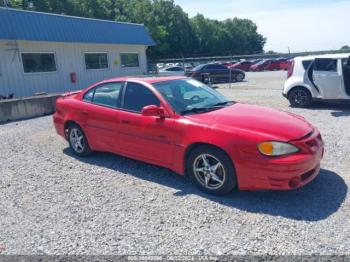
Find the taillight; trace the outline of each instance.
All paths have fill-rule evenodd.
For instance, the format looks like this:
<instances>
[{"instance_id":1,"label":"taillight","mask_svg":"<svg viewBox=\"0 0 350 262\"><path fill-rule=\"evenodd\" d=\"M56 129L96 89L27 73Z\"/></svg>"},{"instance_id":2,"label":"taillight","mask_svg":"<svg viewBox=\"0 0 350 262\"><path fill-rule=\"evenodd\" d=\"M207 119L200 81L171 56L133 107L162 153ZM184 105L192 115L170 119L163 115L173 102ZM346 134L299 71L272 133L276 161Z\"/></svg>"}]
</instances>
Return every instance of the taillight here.
<instances>
[{"instance_id":1,"label":"taillight","mask_svg":"<svg viewBox=\"0 0 350 262\"><path fill-rule=\"evenodd\" d=\"M290 78L293 74L295 62L293 59L290 63L288 70L287 77L288 78Z\"/></svg>"}]
</instances>

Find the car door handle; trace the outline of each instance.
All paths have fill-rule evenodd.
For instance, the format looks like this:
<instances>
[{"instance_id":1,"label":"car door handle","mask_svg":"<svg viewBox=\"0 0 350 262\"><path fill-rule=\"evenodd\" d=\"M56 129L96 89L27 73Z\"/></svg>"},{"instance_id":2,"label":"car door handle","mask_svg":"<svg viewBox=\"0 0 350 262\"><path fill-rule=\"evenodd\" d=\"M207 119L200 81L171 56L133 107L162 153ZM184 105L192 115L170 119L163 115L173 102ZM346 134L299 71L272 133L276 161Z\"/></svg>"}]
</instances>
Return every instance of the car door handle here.
<instances>
[{"instance_id":1,"label":"car door handle","mask_svg":"<svg viewBox=\"0 0 350 262\"><path fill-rule=\"evenodd\" d=\"M88 114L88 112L86 111L82 111L81 114L85 116L89 115Z\"/></svg>"},{"instance_id":2,"label":"car door handle","mask_svg":"<svg viewBox=\"0 0 350 262\"><path fill-rule=\"evenodd\" d=\"M129 124L132 123L128 120L121 120L121 123L125 124Z\"/></svg>"}]
</instances>

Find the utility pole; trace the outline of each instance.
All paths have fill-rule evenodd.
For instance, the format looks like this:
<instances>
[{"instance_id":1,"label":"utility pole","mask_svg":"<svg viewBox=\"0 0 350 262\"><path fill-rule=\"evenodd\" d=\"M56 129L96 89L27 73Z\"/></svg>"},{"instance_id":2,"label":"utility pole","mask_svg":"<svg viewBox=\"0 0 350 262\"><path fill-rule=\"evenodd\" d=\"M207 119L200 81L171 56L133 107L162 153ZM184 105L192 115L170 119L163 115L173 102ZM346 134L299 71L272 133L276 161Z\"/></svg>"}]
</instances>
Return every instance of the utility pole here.
<instances>
[{"instance_id":1,"label":"utility pole","mask_svg":"<svg viewBox=\"0 0 350 262\"><path fill-rule=\"evenodd\" d=\"M291 52L290 51L290 47L288 45L288 51L289 55Z\"/></svg>"}]
</instances>

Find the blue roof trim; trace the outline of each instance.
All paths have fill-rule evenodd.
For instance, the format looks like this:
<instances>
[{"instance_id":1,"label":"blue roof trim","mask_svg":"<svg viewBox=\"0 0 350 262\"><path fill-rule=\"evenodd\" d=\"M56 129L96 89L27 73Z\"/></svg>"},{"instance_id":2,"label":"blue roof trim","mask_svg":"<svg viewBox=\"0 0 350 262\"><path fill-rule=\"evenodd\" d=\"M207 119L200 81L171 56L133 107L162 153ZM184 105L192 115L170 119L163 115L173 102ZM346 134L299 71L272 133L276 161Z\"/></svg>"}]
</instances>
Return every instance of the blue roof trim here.
<instances>
[{"instance_id":1,"label":"blue roof trim","mask_svg":"<svg viewBox=\"0 0 350 262\"><path fill-rule=\"evenodd\" d=\"M93 19L52 14L12 9L0 8L0 39L13 40L41 41L58 42L85 43L108 44L143 45L150 46L156 45L154 41L146 29L144 25Z\"/></svg>"}]
</instances>

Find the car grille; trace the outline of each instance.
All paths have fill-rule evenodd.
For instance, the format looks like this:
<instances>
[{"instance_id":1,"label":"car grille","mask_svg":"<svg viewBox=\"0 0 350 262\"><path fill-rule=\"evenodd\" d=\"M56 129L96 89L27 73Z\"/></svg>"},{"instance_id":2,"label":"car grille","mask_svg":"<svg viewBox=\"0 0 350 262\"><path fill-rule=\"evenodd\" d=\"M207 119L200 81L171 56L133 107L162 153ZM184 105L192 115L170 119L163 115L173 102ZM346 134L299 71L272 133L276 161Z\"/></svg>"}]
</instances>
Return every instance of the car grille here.
<instances>
[{"instance_id":1,"label":"car grille","mask_svg":"<svg viewBox=\"0 0 350 262\"><path fill-rule=\"evenodd\" d=\"M301 181L305 181L309 179L316 171L316 169L314 169L310 171L301 175Z\"/></svg>"}]
</instances>

